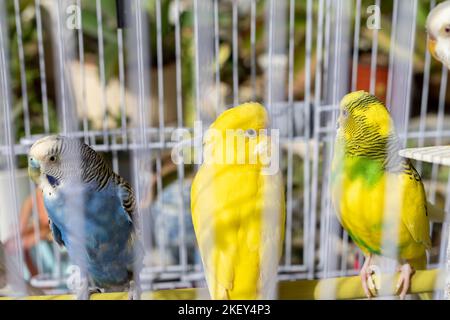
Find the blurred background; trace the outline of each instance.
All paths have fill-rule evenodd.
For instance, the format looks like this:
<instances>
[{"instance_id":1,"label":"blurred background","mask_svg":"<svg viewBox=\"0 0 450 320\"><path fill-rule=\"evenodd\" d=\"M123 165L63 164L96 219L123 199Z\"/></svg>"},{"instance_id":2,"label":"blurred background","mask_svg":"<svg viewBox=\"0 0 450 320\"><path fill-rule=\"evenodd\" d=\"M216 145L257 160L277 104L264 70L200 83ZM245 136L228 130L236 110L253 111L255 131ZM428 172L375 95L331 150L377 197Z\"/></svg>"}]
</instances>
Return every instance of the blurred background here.
<instances>
[{"instance_id":1,"label":"blurred background","mask_svg":"<svg viewBox=\"0 0 450 320\"><path fill-rule=\"evenodd\" d=\"M42 198L28 179L26 154L30 145L42 135L59 133L80 137L108 159L114 169L132 183L137 192L146 256L143 273L144 289L152 289L205 286L190 216L190 184L197 167L193 165L175 165L171 159L171 134L176 127L192 130L195 120L202 120L204 129L223 111L242 102L260 101L270 110L272 127L281 131L282 168L287 194L287 231L279 273L280 279L302 279L356 274L362 264L362 255L340 228L330 205L328 186L329 164L335 129L334 117L338 101L349 91L362 89L374 93L387 104L396 122L403 145L408 147L449 144L450 137L448 71L427 53L425 23L429 11L438 1L294 0L150 0L124 1L117 11L117 0L0 0L1 53L0 164L0 221L1 259L17 255L18 266L32 286L46 293L67 292L66 280L70 263L64 250L53 243ZM443 208L448 195L449 170L441 166L417 163L416 167L422 175L430 201ZM429 257L430 267L437 267L444 256L446 239L440 224L433 224L433 249ZM4 295L15 293L0 276Z\"/></svg>"}]
</instances>

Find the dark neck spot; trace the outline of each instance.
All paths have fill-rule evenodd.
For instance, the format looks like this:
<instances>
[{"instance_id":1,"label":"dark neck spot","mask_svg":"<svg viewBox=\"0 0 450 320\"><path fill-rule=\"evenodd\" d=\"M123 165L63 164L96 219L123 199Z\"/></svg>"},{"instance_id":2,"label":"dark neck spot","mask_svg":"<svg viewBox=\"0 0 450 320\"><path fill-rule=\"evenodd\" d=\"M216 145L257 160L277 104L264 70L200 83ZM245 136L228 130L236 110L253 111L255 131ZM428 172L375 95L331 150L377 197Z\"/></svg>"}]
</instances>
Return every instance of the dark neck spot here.
<instances>
[{"instance_id":1,"label":"dark neck spot","mask_svg":"<svg viewBox=\"0 0 450 320\"><path fill-rule=\"evenodd\" d=\"M48 181L50 185L54 188L58 186L59 186L60 183L58 179L50 175L46 175Z\"/></svg>"}]
</instances>

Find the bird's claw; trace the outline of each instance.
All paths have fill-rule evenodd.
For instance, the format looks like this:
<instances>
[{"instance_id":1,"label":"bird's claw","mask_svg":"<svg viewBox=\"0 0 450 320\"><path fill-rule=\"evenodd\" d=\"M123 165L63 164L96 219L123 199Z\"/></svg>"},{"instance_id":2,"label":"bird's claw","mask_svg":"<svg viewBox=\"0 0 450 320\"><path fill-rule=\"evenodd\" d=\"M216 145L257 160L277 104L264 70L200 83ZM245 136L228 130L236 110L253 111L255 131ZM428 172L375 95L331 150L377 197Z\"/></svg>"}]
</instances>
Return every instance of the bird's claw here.
<instances>
[{"instance_id":1,"label":"bird's claw","mask_svg":"<svg viewBox=\"0 0 450 320\"><path fill-rule=\"evenodd\" d=\"M83 288L85 289L81 289L76 292L76 299L79 300L90 300L91 295L94 294L98 293L102 293L102 291L100 289L96 288Z\"/></svg>"},{"instance_id":2,"label":"bird's claw","mask_svg":"<svg viewBox=\"0 0 450 320\"><path fill-rule=\"evenodd\" d=\"M399 270L400 274L396 287L396 292L397 292L401 289L400 293L399 294L401 300L405 299L405 297L410 287L411 279L415 272L414 268L408 263L406 263L399 267L398 272Z\"/></svg>"},{"instance_id":3,"label":"bird's claw","mask_svg":"<svg viewBox=\"0 0 450 320\"><path fill-rule=\"evenodd\" d=\"M141 300L141 290L140 285L133 280L131 280L129 286L128 296L128 300Z\"/></svg>"},{"instance_id":4,"label":"bird's claw","mask_svg":"<svg viewBox=\"0 0 450 320\"><path fill-rule=\"evenodd\" d=\"M89 281L87 278L82 278L84 279L81 279L80 285L79 287L75 289L75 295L77 300L90 300L91 295L97 293L102 293L103 291L99 288L94 286L90 287L89 285Z\"/></svg>"},{"instance_id":5,"label":"bird's claw","mask_svg":"<svg viewBox=\"0 0 450 320\"><path fill-rule=\"evenodd\" d=\"M369 299L377 295L377 293L380 289L380 280L376 275L376 271L378 267L374 265L364 265L360 272L362 286L365 294Z\"/></svg>"},{"instance_id":6,"label":"bird's claw","mask_svg":"<svg viewBox=\"0 0 450 320\"><path fill-rule=\"evenodd\" d=\"M79 280L79 282L74 288L77 301L78 300L89 300L90 296L89 288L89 284L87 278L83 277L82 276Z\"/></svg>"}]
</instances>

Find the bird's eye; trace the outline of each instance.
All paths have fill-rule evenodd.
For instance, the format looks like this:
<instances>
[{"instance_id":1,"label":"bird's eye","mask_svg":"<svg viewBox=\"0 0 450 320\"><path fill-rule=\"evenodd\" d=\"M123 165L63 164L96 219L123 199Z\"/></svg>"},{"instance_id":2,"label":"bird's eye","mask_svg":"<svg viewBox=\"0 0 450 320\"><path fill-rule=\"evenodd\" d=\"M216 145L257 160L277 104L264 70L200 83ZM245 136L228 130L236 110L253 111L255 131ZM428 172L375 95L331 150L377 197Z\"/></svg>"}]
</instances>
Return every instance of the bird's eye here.
<instances>
[{"instance_id":1,"label":"bird's eye","mask_svg":"<svg viewBox=\"0 0 450 320\"><path fill-rule=\"evenodd\" d=\"M245 135L248 137L252 138L256 136L257 134L255 129L248 129L245 131Z\"/></svg>"},{"instance_id":2,"label":"bird's eye","mask_svg":"<svg viewBox=\"0 0 450 320\"><path fill-rule=\"evenodd\" d=\"M450 25L447 25L444 30L446 32L444 33L450 34Z\"/></svg>"},{"instance_id":3,"label":"bird's eye","mask_svg":"<svg viewBox=\"0 0 450 320\"><path fill-rule=\"evenodd\" d=\"M348 115L348 111L345 109L343 109L342 111L342 115L345 119Z\"/></svg>"},{"instance_id":4,"label":"bird's eye","mask_svg":"<svg viewBox=\"0 0 450 320\"><path fill-rule=\"evenodd\" d=\"M51 162L55 162L56 161L56 157L54 156L50 156L49 161Z\"/></svg>"}]
</instances>

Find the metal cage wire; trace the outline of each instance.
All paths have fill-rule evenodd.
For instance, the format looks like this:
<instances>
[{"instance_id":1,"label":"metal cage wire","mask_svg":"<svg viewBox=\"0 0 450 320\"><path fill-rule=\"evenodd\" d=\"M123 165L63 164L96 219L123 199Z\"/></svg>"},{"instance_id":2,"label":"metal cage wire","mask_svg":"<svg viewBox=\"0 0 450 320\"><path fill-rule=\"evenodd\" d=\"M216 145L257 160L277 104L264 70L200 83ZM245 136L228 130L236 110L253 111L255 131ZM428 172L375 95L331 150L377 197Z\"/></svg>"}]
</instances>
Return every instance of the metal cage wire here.
<instances>
[{"instance_id":1,"label":"metal cage wire","mask_svg":"<svg viewBox=\"0 0 450 320\"><path fill-rule=\"evenodd\" d=\"M25 14L19 0L8 6L8 0L0 0L0 85L2 133L0 137L2 179L3 201L2 222L9 225L0 229L2 238L15 237L18 266L25 271L20 232L19 215L24 188L35 195L33 184L24 178L17 163L35 140L43 135L57 132L82 139L110 159L114 171L129 177L134 187L139 205L138 214L146 250L146 267L142 272L144 287L154 289L199 286L204 279L200 259L190 259L193 249L187 196L192 170L184 165L174 166L173 192L166 197L167 154L174 145L170 135L177 128L193 129L186 117L189 105L193 107L193 119L203 121L205 129L221 111L250 99L262 102L270 112L272 127L280 130L286 189L286 233L278 279L306 279L355 274L362 259L346 233L340 227L331 207L329 190L330 164L334 140L336 116L339 101L346 93L357 89L360 40L364 31L371 32L369 92L376 93L380 35L378 29L368 30L365 24L364 0L308 0L304 2L305 35L301 54L296 46L295 20L298 16L299 0L248 0L244 1L194 0L173 0L172 12L174 36L171 44L163 37L162 0L123 2L118 12L119 26L104 25L104 1L95 0L96 34L96 63L86 53L86 44L93 46L91 34L87 37L82 17L85 12L86 0L35 1L31 9L35 23L39 83L42 126L39 132L33 132L28 93L34 89L27 86L22 26ZM428 52L424 55L422 88L415 88L413 62L417 42L426 40L416 37L418 0L410 1L393 0L390 30L386 102L395 121L403 146L441 144L450 137L450 128L445 126L448 70L442 67L435 128L429 128L429 97L432 61ZM36 260L38 274L31 279L36 286L56 288L64 284L66 275L60 265L51 275L44 272L43 251L37 249ZM88 81L88 57L98 72L98 123L94 125L89 117L88 97L92 89ZM105 28L116 33L117 69L108 81L105 66ZM438 176L447 176L446 203L450 201L450 179L442 167L433 165L425 183L429 198L434 203L438 189ZM304 79L302 99L296 99L295 89L297 56L303 56L304 66L301 74ZM224 75L221 58L221 45L224 41L230 43L231 76ZM420 92L419 127L410 125L413 91ZM444 259L448 234L442 229L440 253L429 261L431 266L439 265ZM67 28L67 7L75 5L79 28ZM12 90L11 61L18 61L20 89ZM35 199L32 213L36 242L40 241L38 212ZM15 21L16 42L10 42L7 20L12 15ZM174 70L167 68L165 51L174 46ZM109 101L108 84L117 80L117 101ZM59 130L51 127L50 108L56 106ZM243 63L250 74L246 93L241 82ZM116 125L111 124L110 103L118 104ZM181 15L192 12L192 26L181 25ZM16 117L14 107L20 100L23 118ZM247 60L242 62L240 46L249 48ZM224 96L221 92L224 81L228 82L231 94ZM54 244L56 263L61 264L61 250ZM192 51L187 50L182 42L192 36ZM264 37L257 36L257 25L264 23ZM240 35L243 28L250 32L247 44ZM183 59L189 59L192 65L186 76ZM177 226L175 235L169 229L169 217ZM370 2L383 10L386 3L376 0ZM15 127L24 127L23 135L15 136ZM175 117L167 118L169 108L173 108ZM173 218L163 214L171 209L175 212ZM49 50L45 39L51 40L53 49ZM186 92L192 79L192 95ZM300 175L301 185L298 191L295 186ZM265 51L258 58L262 42ZM53 67L54 75L49 74L49 64ZM423 173L424 165L415 166ZM170 72L173 82L166 80ZM51 92L50 77L55 91ZM430 9L437 3L431 0ZM262 23L259 14L264 11ZM244 27L241 21L250 22Z\"/></svg>"}]
</instances>

